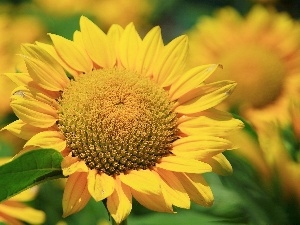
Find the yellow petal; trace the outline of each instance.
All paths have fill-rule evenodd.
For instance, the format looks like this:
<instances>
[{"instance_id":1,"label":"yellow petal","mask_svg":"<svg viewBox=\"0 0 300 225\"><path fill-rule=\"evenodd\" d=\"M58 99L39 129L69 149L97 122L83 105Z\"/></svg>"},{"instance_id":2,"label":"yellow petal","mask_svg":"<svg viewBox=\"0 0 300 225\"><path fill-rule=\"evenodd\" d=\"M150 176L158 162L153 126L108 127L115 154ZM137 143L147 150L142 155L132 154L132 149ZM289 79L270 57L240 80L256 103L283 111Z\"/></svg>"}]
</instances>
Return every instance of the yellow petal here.
<instances>
[{"instance_id":1,"label":"yellow petal","mask_svg":"<svg viewBox=\"0 0 300 225\"><path fill-rule=\"evenodd\" d=\"M192 90L186 94L180 97L177 101L177 106L174 111L181 114L192 114L200 112L215 106L222 102L226 98L228 97L235 87L237 83L230 81L221 81L202 86Z\"/></svg>"},{"instance_id":2,"label":"yellow petal","mask_svg":"<svg viewBox=\"0 0 300 225\"><path fill-rule=\"evenodd\" d=\"M182 72L185 66L185 61L187 56L188 42L188 38L185 36L180 36L173 40L167 45L165 46L160 54L161 54L158 58L155 66L153 70L153 75L154 79L161 87L165 87L170 85Z\"/></svg>"},{"instance_id":3,"label":"yellow petal","mask_svg":"<svg viewBox=\"0 0 300 225\"><path fill-rule=\"evenodd\" d=\"M25 202L33 200L36 195L37 195L38 191L38 186L34 186L34 187L27 189L16 195L10 198L9 197L9 201L11 200L19 202Z\"/></svg>"},{"instance_id":4,"label":"yellow petal","mask_svg":"<svg viewBox=\"0 0 300 225\"><path fill-rule=\"evenodd\" d=\"M92 63L84 49L79 45L58 35L50 34L50 36L54 44L56 50L59 56L72 68L78 71L87 73L91 71L93 66Z\"/></svg>"},{"instance_id":5,"label":"yellow petal","mask_svg":"<svg viewBox=\"0 0 300 225\"><path fill-rule=\"evenodd\" d=\"M27 73L4 73L3 75L7 77L18 86L29 86L29 83L32 83L33 81L32 77Z\"/></svg>"},{"instance_id":6,"label":"yellow petal","mask_svg":"<svg viewBox=\"0 0 300 225\"><path fill-rule=\"evenodd\" d=\"M21 120L17 120L2 128L1 131L6 130L10 132L16 136L25 140L28 140L33 136L40 132L45 131L45 130L46 129L42 128L35 127L26 123Z\"/></svg>"},{"instance_id":7,"label":"yellow petal","mask_svg":"<svg viewBox=\"0 0 300 225\"><path fill-rule=\"evenodd\" d=\"M201 84L217 69L219 65L217 64L210 64L208 65L204 65L196 67L191 69L186 72L175 81L171 86L169 92L170 100L173 101L177 99L191 90L197 87Z\"/></svg>"},{"instance_id":8,"label":"yellow petal","mask_svg":"<svg viewBox=\"0 0 300 225\"><path fill-rule=\"evenodd\" d=\"M115 189L111 196L110 195L107 199L107 208L110 214L116 222L118 224L122 222L130 214L132 207L132 197L130 189L127 185L122 184L118 178L116 178L116 184Z\"/></svg>"},{"instance_id":9,"label":"yellow petal","mask_svg":"<svg viewBox=\"0 0 300 225\"><path fill-rule=\"evenodd\" d=\"M172 153L178 156L189 158L192 158L197 160L201 160L206 158L211 157L224 151L227 149L231 148L231 142L225 139L213 136L201 135L197 135L193 136L190 136L184 137L173 142L173 144Z\"/></svg>"},{"instance_id":10,"label":"yellow petal","mask_svg":"<svg viewBox=\"0 0 300 225\"><path fill-rule=\"evenodd\" d=\"M214 198L211 190L209 186L202 176L203 175L197 174L196 174L175 173L175 174L178 178L188 194L191 200L196 203L205 206L211 206L213 203Z\"/></svg>"},{"instance_id":11,"label":"yellow petal","mask_svg":"<svg viewBox=\"0 0 300 225\"><path fill-rule=\"evenodd\" d=\"M27 123L33 126L42 128L46 128L50 127L56 123L58 116L56 110L55 110L49 105L42 102L26 100L24 99L18 99L11 102L11 106L18 117L19 118L26 123Z\"/></svg>"},{"instance_id":12,"label":"yellow petal","mask_svg":"<svg viewBox=\"0 0 300 225\"><path fill-rule=\"evenodd\" d=\"M32 224L42 224L45 220L45 214L43 211L34 209L25 205L21 204L16 204L18 205L13 204L11 205L7 203L7 205L4 201L4 203L0 204L0 211L2 215L2 213L5 215L10 216L19 220Z\"/></svg>"},{"instance_id":13,"label":"yellow petal","mask_svg":"<svg viewBox=\"0 0 300 225\"><path fill-rule=\"evenodd\" d=\"M108 175L104 173L98 174L97 170L90 170L88 174L88 189L91 195L96 201L100 201L106 198L112 194L115 188L115 181L113 177Z\"/></svg>"},{"instance_id":14,"label":"yellow petal","mask_svg":"<svg viewBox=\"0 0 300 225\"><path fill-rule=\"evenodd\" d=\"M157 62L159 55L159 54L163 48L163 41L161 35L161 30L159 26L155 27L147 33L142 42L136 59L136 65L135 67L137 72L145 76L150 76L152 73L153 68L153 64Z\"/></svg>"},{"instance_id":15,"label":"yellow petal","mask_svg":"<svg viewBox=\"0 0 300 225\"><path fill-rule=\"evenodd\" d=\"M60 132L56 131L45 131L38 133L31 138L24 146L24 148L28 147L29 146L34 146L42 148L52 148L58 151L63 151L66 147L66 142L64 139L64 137Z\"/></svg>"},{"instance_id":16,"label":"yellow petal","mask_svg":"<svg viewBox=\"0 0 300 225\"><path fill-rule=\"evenodd\" d=\"M87 18L83 16L81 16L80 21L80 27L82 34L83 42L87 51L88 54L93 61L98 65L104 68L111 68L115 65L116 61L116 58L114 54L113 47L108 44L110 44L108 39L106 35L100 28Z\"/></svg>"},{"instance_id":17,"label":"yellow petal","mask_svg":"<svg viewBox=\"0 0 300 225\"><path fill-rule=\"evenodd\" d=\"M163 196L164 194L166 200L168 200L174 205L178 207L183 208L189 209L190 207L190 201L189 197L184 188L178 179L173 172L158 168L157 167L157 171L159 175L162 179L162 183Z\"/></svg>"},{"instance_id":18,"label":"yellow petal","mask_svg":"<svg viewBox=\"0 0 300 225\"><path fill-rule=\"evenodd\" d=\"M157 194L161 192L161 187L160 189L159 181L155 175L149 170L132 170L127 174L120 174L119 177L122 182L132 188L139 192L149 194Z\"/></svg>"},{"instance_id":19,"label":"yellow petal","mask_svg":"<svg viewBox=\"0 0 300 225\"><path fill-rule=\"evenodd\" d=\"M187 135L191 135L204 134L214 136L224 136L229 135L231 131L242 128L244 127L243 123L238 119L234 119L230 113L224 112L212 108L203 112L199 116L195 117L190 117L186 116L182 122L179 121L178 128L181 132Z\"/></svg>"},{"instance_id":20,"label":"yellow petal","mask_svg":"<svg viewBox=\"0 0 300 225\"><path fill-rule=\"evenodd\" d=\"M16 95L16 97L32 97L32 95L36 95L38 94L48 99L52 106L53 105L57 105L55 100L53 100L58 98L60 94L59 92L55 92L43 89L32 79L29 74L25 73L5 73L3 75L10 79L13 82L18 86L12 93L12 96ZM24 90L26 90L29 95L24 94Z\"/></svg>"},{"instance_id":21,"label":"yellow petal","mask_svg":"<svg viewBox=\"0 0 300 225\"><path fill-rule=\"evenodd\" d=\"M57 91L64 90L68 86L70 82L61 66L49 53L40 47L35 45L23 45L21 50L24 54L23 57L27 67L29 73L38 84L43 88L47 90L53 91Z\"/></svg>"},{"instance_id":22,"label":"yellow petal","mask_svg":"<svg viewBox=\"0 0 300 225\"><path fill-rule=\"evenodd\" d=\"M80 31L76 30L73 35L73 40L74 42L80 49L85 51L86 53L83 41L82 34Z\"/></svg>"},{"instance_id":23,"label":"yellow petal","mask_svg":"<svg viewBox=\"0 0 300 225\"><path fill-rule=\"evenodd\" d=\"M211 158L209 158L202 161L204 161L208 164L211 165L212 169L213 172L218 174L221 175L230 175L232 172L232 167L230 163L222 153L221 153L217 155L216 155Z\"/></svg>"},{"instance_id":24,"label":"yellow petal","mask_svg":"<svg viewBox=\"0 0 300 225\"><path fill-rule=\"evenodd\" d=\"M60 106L59 105L55 99L51 97L47 96L47 95L33 88L29 88L26 86L19 86L12 91L11 100L20 99L25 99L29 100L34 101L36 100L47 104L51 106L56 109Z\"/></svg>"},{"instance_id":25,"label":"yellow petal","mask_svg":"<svg viewBox=\"0 0 300 225\"><path fill-rule=\"evenodd\" d=\"M163 157L160 162L156 164L156 167L171 171L179 172L198 173L203 173L212 171L212 170L211 166L206 163L192 159L180 157L178 156L166 156L168 157Z\"/></svg>"},{"instance_id":26,"label":"yellow petal","mask_svg":"<svg viewBox=\"0 0 300 225\"><path fill-rule=\"evenodd\" d=\"M78 172L69 176L69 177L66 183L64 192L63 197L63 217L66 217L81 210L87 204L90 199L90 194L88 191L87 177L87 173L83 172Z\"/></svg>"},{"instance_id":27,"label":"yellow petal","mask_svg":"<svg viewBox=\"0 0 300 225\"><path fill-rule=\"evenodd\" d=\"M116 56L117 60L117 65L119 65L121 64L120 59L119 44L120 46L120 39L124 30L120 25L113 24L108 31L107 36L110 44L108 45L112 46L113 51L115 56Z\"/></svg>"},{"instance_id":28,"label":"yellow petal","mask_svg":"<svg viewBox=\"0 0 300 225\"><path fill-rule=\"evenodd\" d=\"M136 60L136 59L141 42L141 39L138 34L134 27L133 23L130 23L125 29L120 39L119 50L121 64L126 68L131 70L135 70Z\"/></svg>"},{"instance_id":29,"label":"yellow petal","mask_svg":"<svg viewBox=\"0 0 300 225\"><path fill-rule=\"evenodd\" d=\"M172 213L173 211L172 205L167 201L165 199L163 194L162 193L156 194L148 194L142 193L133 189L131 190L132 194L135 199L142 205L147 208L154 211L161 212L165 212Z\"/></svg>"},{"instance_id":30,"label":"yellow petal","mask_svg":"<svg viewBox=\"0 0 300 225\"><path fill-rule=\"evenodd\" d=\"M53 45L43 43L39 42L36 42L36 43L39 47L43 49L51 55L66 71L70 74L75 77L78 76L78 71L75 70L68 65L67 65L65 61L63 61L61 57L59 57Z\"/></svg>"},{"instance_id":31,"label":"yellow petal","mask_svg":"<svg viewBox=\"0 0 300 225\"><path fill-rule=\"evenodd\" d=\"M69 155L64 157L62 162L61 165L63 171L63 175L66 176L68 176L77 172L88 172L88 168L85 163L84 161L80 161L77 157L72 157L71 154Z\"/></svg>"}]
</instances>

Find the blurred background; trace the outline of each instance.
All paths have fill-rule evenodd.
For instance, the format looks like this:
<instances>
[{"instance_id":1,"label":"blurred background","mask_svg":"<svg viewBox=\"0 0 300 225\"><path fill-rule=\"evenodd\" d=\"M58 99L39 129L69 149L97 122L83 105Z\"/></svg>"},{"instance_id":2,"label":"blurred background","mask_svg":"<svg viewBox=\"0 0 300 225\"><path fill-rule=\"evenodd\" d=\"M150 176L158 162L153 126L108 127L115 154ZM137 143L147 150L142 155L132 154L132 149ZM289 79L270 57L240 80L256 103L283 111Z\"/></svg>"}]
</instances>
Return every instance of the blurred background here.
<instances>
[{"instance_id":1,"label":"blurred background","mask_svg":"<svg viewBox=\"0 0 300 225\"><path fill-rule=\"evenodd\" d=\"M220 63L224 67L214 74L210 81L227 79L237 81L238 87L225 103L219 106L245 122L245 129L232 135L232 140L236 145L236 149L225 153L232 165L234 173L229 176L219 176L215 174L205 174L215 196L215 204L209 209L192 203L190 210L175 209L178 213L174 215L152 212L135 202L128 220L129 225L190 224L216 224L295 225L300 224L300 96L300 1L296 0L124 0L0 0L0 129L17 119L9 105L9 97L15 85L2 74L22 71L23 65L18 55L21 43L32 43L36 41L50 43L47 33L54 33L72 40L74 30L79 30L79 19L81 15L87 16L106 32L112 24L116 23L125 26L132 21L142 38L153 26L160 25L165 44L177 36L184 34L189 35L190 45L190 57L186 60L189 66L213 63ZM34 199L26 202L28 206L45 211L46 217L42 224L53 225L74 225L89 224L106 225L110 224L106 210L102 203L97 203L92 200L81 212L63 219L61 204L64 180L56 180L40 185ZM0 134L0 157L11 157L21 149L25 142L3 130Z\"/></svg>"}]
</instances>

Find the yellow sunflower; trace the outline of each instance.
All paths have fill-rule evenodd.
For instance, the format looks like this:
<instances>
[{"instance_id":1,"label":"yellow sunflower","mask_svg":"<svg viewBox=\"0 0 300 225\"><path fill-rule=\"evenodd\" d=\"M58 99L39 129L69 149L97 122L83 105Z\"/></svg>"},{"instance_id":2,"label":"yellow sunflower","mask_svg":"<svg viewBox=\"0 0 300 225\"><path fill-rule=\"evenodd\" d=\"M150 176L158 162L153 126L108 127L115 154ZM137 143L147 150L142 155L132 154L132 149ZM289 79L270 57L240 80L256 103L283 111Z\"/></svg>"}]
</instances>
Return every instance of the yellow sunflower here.
<instances>
[{"instance_id":1,"label":"yellow sunflower","mask_svg":"<svg viewBox=\"0 0 300 225\"><path fill-rule=\"evenodd\" d=\"M107 208L117 224L124 220L132 209L132 197L149 209L164 212L173 212L172 205L184 208L190 208L190 200L205 206L210 206L213 201L213 193L201 174L212 171L221 174L228 174L232 169L222 152L233 147L226 137L230 132L243 126L241 122L227 113L212 108L225 99L236 85L233 81L220 81L207 84L203 81L219 67L213 64L201 66L185 70L188 43L187 36L180 36L164 46L159 27L152 28L142 40L131 23L124 29L117 25L113 25L106 34L85 16L80 18L80 31L75 31L73 41L68 40L58 35L50 34L54 46L40 43L22 45L22 54L29 73L5 74L20 86L14 90L11 99L11 106L19 119L4 128L21 137L28 140L24 147L24 152L36 148L54 148L61 152L64 157L62 164L63 175L68 176L63 197L63 207L64 217L77 212L85 206L92 196L97 202L106 199Z\"/></svg>"},{"instance_id":2,"label":"yellow sunflower","mask_svg":"<svg viewBox=\"0 0 300 225\"><path fill-rule=\"evenodd\" d=\"M45 220L45 214L43 211L32 208L27 205L26 202L30 201L35 197L37 192L36 188L31 188L11 198L0 203L0 223L3 222L4 224L13 225L22 225L26 223L33 224L42 224ZM0 161L0 165L1 165L5 163L10 159L5 158L1 158Z\"/></svg>"},{"instance_id":3,"label":"yellow sunflower","mask_svg":"<svg viewBox=\"0 0 300 225\"><path fill-rule=\"evenodd\" d=\"M238 106L242 114L257 125L262 121L278 118L283 121L289 116L287 111L288 101L287 97L298 94L300 73L300 24L293 20L285 13L279 13L274 10L269 10L257 5L244 17L232 8L225 8L220 10L215 17L208 17L202 18L196 26L190 31L191 55L190 59L192 65L205 63L218 62L224 66L224 70L217 72L211 80L224 79L228 79L236 81L238 85L234 93L227 100L226 105L231 107Z\"/></svg>"}]
</instances>

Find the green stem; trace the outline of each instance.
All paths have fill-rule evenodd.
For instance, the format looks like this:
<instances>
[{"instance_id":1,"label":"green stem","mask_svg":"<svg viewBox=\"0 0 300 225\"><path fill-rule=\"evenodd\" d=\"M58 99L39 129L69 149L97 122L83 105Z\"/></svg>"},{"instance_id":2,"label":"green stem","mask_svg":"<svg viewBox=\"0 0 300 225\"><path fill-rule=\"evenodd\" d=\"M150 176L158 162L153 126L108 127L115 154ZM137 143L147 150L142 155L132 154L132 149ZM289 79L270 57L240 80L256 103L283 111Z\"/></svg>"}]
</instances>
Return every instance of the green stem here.
<instances>
[{"instance_id":1,"label":"green stem","mask_svg":"<svg viewBox=\"0 0 300 225\"><path fill-rule=\"evenodd\" d=\"M127 218L120 223L119 224L115 222L115 221L111 216L112 224L113 225L128 225L127 220Z\"/></svg>"}]
</instances>

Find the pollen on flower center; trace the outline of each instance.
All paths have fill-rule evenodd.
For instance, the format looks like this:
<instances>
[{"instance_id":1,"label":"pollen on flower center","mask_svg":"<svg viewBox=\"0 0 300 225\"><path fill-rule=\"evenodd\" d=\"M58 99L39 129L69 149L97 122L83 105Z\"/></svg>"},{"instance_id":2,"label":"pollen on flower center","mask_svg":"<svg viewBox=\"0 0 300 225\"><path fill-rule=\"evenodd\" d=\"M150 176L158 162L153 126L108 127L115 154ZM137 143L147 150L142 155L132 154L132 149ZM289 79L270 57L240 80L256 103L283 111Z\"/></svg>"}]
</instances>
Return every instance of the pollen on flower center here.
<instances>
[{"instance_id":1,"label":"pollen on flower center","mask_svg":"<svg viewBox=\"0 0 300 225\"><path fill-rule=\"evenodd\" d=\"M170 154L171 144L177 138L176 115L172 110L173 103L169 101L167 94L163 89L159 87L149 79L138 75L127 70L115 69L94 70L89 74L85 74L71 83L69 87L63 92L61 97L58 101L60 106L58 126L60 130L64 135L66 139L67 145L71 150L73 156L85 161L86 165L91 169L96 169L109 175L119 174L131 170L147 169L155 165L159 159Z\"/></svg>"},{"instance_id":2,"label":"pollen on flower center","mask_svg":"<svg viewBox=\"0 0 300 225\"><path fill-rule=\"evenodd\" d=\"M223 73L223 77L236 81L238 85L235 91L228 100L234 104L246 101L254 107L263 107L276 99L281 93L285 73L285 69L282 63L282 60L271 52L261 47L254 46L248 45L250 46L242 46L232 49L228 53L221 57L220 61L226 69L219 72Z\"/></svg>"}]
</instances>

